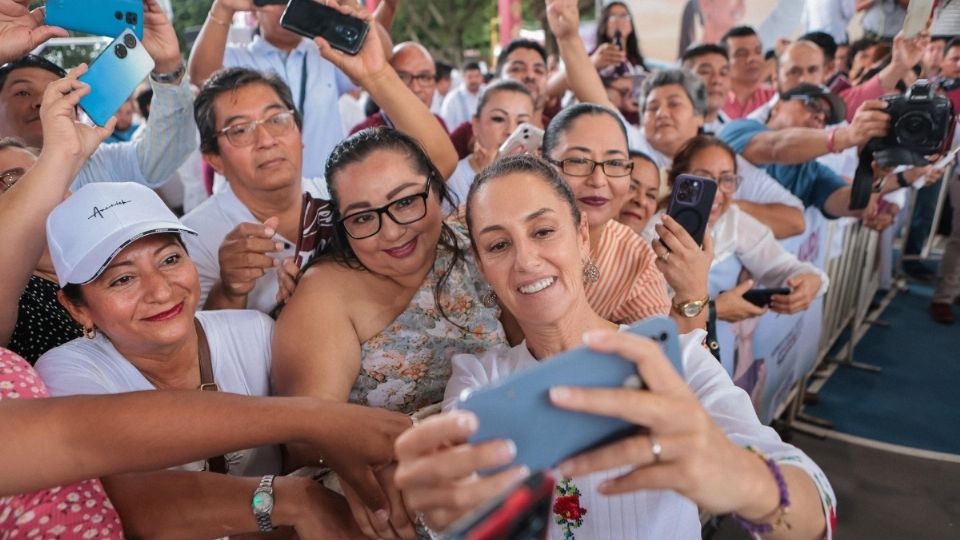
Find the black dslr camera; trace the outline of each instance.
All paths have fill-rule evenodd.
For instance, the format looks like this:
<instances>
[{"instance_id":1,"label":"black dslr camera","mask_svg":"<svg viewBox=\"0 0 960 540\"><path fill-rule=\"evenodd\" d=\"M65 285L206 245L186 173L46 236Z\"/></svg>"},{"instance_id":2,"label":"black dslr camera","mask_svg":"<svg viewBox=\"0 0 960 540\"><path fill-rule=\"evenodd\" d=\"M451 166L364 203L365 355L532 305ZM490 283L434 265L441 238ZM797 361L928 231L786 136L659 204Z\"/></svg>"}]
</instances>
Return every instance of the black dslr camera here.
<instances>
[{"instance_id":1,"label":"black dslr camera","mask_svg":"<svg viewBox=\"0 0 960 540\"><path fill-rule=\"evenodd\" d=\"M889 104L885 110L891 117L890 129L885 137L872 139L860 154L860 162L852 188L850 209L857 210L867 206L875 182L870 164L874 159L881 167L891 167L901 165L923 166L930 163L925 156L942 153L948 150L953 138L956 117L950 99L936 93L929 81L922 79L915 82L903 96L885 96L881 98Z\"/></svg>"}]
</instances>

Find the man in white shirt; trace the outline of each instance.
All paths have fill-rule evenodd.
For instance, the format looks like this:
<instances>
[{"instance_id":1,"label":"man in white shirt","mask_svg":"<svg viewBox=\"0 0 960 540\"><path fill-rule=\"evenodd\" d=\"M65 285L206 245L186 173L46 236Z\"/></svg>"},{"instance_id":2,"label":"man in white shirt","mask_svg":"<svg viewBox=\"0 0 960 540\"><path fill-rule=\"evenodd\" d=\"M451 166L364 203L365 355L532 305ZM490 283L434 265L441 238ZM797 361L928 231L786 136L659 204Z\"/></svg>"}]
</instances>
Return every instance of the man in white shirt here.
<instances>
[{"instance_id":1,"label":"man in white shirt","mask_svg":"<svg viewBox=\"0 0 960 540\"><path fill-rule=\"evenodd\" d=\"M285 7L281 5L254 6L250 0L215 0L191 53L189 64L190 75L197 84L202 84L216 71L224 67L246 67L265 72L275 72L291 90L296 109L303 119L304 140L310 141L311 149L304 157L304 174L309 177L321 177L325 163L331 151L344 136L337 102L340 96L354 88L354 84L344 73L322 57L315 43L283 28L278 21ZM226 44L234 14L241 11L253 11L259 24L259 32L249 44L241 45Z\"/></svg>"},{"instance_id":2,"label":"man in white shirt","mask_svg":"<svg viewBox=\"0 0 960 540\"><path fill-rule=\"evenodd\" d=\"M130 142L101 145L83 167L71 187L73 191L86 183L106 181L137 182L154 188L164 184L196 147L191 116L193 96L184 73L178 41L171 23L155 4L146 4L143 45L156 63L149 79L154 92L151 120ZM40 56L28 55L0 67L0 136L13 136L36 148L43 147L43 133L37 116L43 93L48 84L63 77L66 71Z\"/></svg>"},{"instance_id":3,"label":"man in white shirt","mask_svg":"<svg viewBox=\"0 0 960 540\"><path fill-rule=\"evenodd\" d=\"M458 126L462 123L470 120L475 114L480 95L483 89L483 75L480 64L476 62L469 62L463 66L463 79L460 85L445 96L443 100L441 115L448 127Z\"/></svg>"}]
</instances>

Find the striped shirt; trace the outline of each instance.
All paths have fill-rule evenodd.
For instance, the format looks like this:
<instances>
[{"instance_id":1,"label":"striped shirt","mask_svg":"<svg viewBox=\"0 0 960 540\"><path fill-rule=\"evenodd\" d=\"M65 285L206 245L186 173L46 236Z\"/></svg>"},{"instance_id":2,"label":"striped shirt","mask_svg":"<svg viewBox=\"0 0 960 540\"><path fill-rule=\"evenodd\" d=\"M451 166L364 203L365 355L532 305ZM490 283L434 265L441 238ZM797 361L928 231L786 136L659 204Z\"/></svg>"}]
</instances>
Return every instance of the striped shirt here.
<instances>
[{"instance_id":1,"label":"striped shirt","mask_svg":"<svg viewBox=\"0 0 960 540\"><path fill-rule=\"evenodd\" d=\"M654 315L668 315L671 309L671 303L667 295L665 278L654 264L656 257L652 248L627 226L612 220L605 227L596 250L592 254L593 260L600 272L599 282L586 285L585 290L589 305L603 318L619 324L629 324Z\"/></svg>"}]
</instances>

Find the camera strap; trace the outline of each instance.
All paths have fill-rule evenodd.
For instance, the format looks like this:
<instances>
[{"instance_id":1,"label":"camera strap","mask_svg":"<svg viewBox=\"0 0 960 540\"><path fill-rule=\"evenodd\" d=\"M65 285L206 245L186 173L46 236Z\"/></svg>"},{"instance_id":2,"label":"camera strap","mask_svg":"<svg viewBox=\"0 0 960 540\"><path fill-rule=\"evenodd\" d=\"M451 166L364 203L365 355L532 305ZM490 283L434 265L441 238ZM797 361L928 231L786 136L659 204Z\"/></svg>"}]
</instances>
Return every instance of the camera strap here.
<instances>
[{"instance_id":1,"label":"camera strap","mask_svg":"<svg viewBox=\"0 0 960 540\"><path fill-rule=\"evenodd\" d=\"M873 150L865 148L859 153L859 160L851 190L849 210L860 210L866 208L869 202L871 194L874 190L874 175L872 166L873 156Z\"/></svg>"},{"instance_id":2,"label":"camera strap","mask_svg":"<svg viewBox=\"0 0 960 540\"><path fill-rule=\"evenodd\" d=\"M302 119L305 113L304 109L307 86L308 70L307 66L308 60L308 55L305 50L303 57L302 64L299 101L298 111Z\"/></svg>"}]
</instances>

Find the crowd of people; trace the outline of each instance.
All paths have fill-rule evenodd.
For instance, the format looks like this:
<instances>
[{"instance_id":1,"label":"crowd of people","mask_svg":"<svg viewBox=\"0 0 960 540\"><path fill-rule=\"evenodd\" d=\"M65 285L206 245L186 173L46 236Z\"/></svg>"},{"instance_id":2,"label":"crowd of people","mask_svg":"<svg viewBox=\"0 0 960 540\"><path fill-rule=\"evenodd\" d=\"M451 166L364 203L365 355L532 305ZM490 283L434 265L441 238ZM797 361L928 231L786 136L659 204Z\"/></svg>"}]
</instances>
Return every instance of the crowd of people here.
<instances>
[{"instance_id":1,"label":"crowd of people","mask_svg":"<svg viewBox=\"0 0 960 540\"><path fill-rule=\"evenodd\" d=\"M28 0L0 0L0 252L0 451L7 461L0 474L0 537L141 537L213 538L252 534L323 538L432 538L534 472L513 464L518 448L509 439L471 443L479 419L456 408L462 391L489 385L576 347L617 354L636 365L645 389L554 387L548 397L554 407L621 419L646 429L558 464L556 500L574 499L574 510L551 504L549 538L698 538L701 512L732 516L756 538L831 538L836 517L836 496L820 467L758 419L754 401L724 366L736 354L717 345L716 325L808 310L832 285L824 270L786 250L779 241L804 233L809 208L883 232L899 218L905 191L923 182L911 231L919 237L935 225L923 210L944 171L929 165L871 169L876 187L864 209L851 204L859 150L891 129L884 96L902 93L918 78L938 80L941 91L960 105L960 40L944 34L952 2L940 7L931 30L907 39L892 18L864 17L866 38L849 44L827 25L776 46L774 71L765 70L765 45L753 27L713 28L684 49L675 65L661 67L641 53L642 29L625 1L604 2L594 44L584 45L576 0L546 0L547 29L556 39L556 56L535 40L515 39L500 50L491 74L480 61L460 65L461 82L441 92L442 64L419 42L394 43L390 32L399 1L383 1L373 13L347 2L317 0L371 27L356 56L290 32L279 23L283 5L240 0L215 0L191 51L182 51L172 24L156 0L144 0L143 45L156 64L147 82L104 127L92 125L79 114L87 65L59 66L29 51L66 31L44 24L42 7L30 12ZM664 209L683 174L717 184L702 244ZM948 324L960 289L960 186L948 173L955 220L930 316ZM674 370L657 344L622 330L653 316L670 317L679 329L683 374ZM499 149L522 124L542 134L542 145L508 156ZM245 12L259 28L248 44L229 43L231 22ZM301 261L300 243L307 224L322 222L322 241ZM754 286L783 288L763 307L743 298Z\"/></svg>"}]
</instances>

